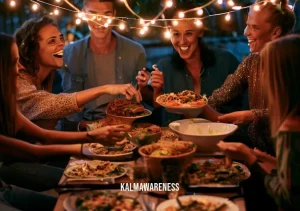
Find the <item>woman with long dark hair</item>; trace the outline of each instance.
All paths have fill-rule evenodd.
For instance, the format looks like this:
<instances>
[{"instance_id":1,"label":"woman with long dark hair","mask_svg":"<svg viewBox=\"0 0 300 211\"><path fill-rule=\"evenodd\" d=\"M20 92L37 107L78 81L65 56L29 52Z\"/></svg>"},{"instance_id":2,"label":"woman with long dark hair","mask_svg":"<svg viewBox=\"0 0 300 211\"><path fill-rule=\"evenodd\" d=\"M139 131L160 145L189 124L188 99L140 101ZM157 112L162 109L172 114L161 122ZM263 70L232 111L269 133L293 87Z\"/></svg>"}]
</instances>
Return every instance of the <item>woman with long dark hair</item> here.
<instances>
[{"instance_id":1,"label":"woman with long dark hair","mask_svg":"<svg viewBox=\"0 0 300 211\"><path fill-rule=\"evenodd\" d=\"M17 110L16 101L17 77L19 70L23 68L19 62L19 56L18 49L13 37L0 33L0 119L0 164L2 167L3 159L3 155L8 155L17 157L23 160L40 160L50 156L67 155L81 155L81 149L82 143L97 142L108 143L123 139L123 133L129 129L121 126L113 126L105 127L89 132L60 132L42 129L31 122ZM25 195L28 194L36 195L30 192L23 193L20 188L19 190L1 183L3 187L0 193L1 200L8 204L15 205L19 209L24 210L52 210L56 200L50 199L52 206L46 207L40 207L37 209L32 208L29 206L42 206L43 200L35 199L38 201L30 203L30 195ZM43 172L43 177L39 177L38 172L31 176L33 180L40 181L40 186L44 183L57 186L58 180L53 185L51 179L54 173L50 170ZM23 134L45 145L34 145L14 138L17 134ZM58 177L61 177L63 171L60 171ZM38 167L42 170L49 168ZM22 183L26 182L21 180Z\"/></svg>"}]
</instances>

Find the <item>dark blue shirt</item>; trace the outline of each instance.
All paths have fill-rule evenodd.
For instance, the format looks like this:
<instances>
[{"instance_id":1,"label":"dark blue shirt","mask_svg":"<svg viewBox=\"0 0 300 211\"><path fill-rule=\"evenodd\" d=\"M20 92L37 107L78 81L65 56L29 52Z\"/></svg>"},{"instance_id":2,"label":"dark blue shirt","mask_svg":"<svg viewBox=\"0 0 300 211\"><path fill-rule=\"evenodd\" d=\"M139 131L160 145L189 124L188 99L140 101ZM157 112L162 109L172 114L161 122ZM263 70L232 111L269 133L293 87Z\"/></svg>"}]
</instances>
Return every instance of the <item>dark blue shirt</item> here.
<instances>
[{"instance_id":1,"label":"dark blue shirt","mask_svg":"<svg viewBox=\"0 0 300 211\"><path fill-rule=\"evenodd\" d=\"M210 48L210 52L215 58L213 64L207 65L203 64L203 69L202 69L200 78L201 80L200 84L201 88L201 95L206 94L207 97L209 97L215 89L220 88L228 75L233 73L238 66L239 62L234 55L227 51L223 49ZM173 56L169 56L160 60L157 65L160 71L162 71L164 75L164 93L169 93L173 92L175 93L180 92L184 90L194 90L193 80L191 75L185 67L180 67ZM243 104L242 95L222 107L221 112L227 113L232 111L241 110ZM183 119L182 115L168 113L163 108L162 115L162 125L167 126L171 122L176 120Z\"/></svg>"}]
</instances>

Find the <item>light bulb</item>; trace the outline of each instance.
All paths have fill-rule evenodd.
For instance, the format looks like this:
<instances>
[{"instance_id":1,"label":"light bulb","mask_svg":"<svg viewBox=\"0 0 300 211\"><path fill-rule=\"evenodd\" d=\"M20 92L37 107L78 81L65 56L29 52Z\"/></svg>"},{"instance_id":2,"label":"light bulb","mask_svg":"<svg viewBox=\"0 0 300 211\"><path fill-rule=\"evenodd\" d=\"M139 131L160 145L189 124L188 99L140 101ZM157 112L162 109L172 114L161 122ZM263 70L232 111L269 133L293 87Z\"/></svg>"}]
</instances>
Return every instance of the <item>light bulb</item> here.
<instances>
[{"instance_id":1,"label":"light bulb","mask_svg":"<svg viewBox=\"0 0 300 211\"><path fill-rule=\"evenodd\" d=\"M197 26L201 26L203 24L201 20L196 20L195 23Z\"/></svg>"},{"instance_id":2,"label":"light bulb","mask_svg":"<svg viewBox=\"0 0 300 211\"><path fill-rule=\"evenodd\" d=\"M15 7L16 5L16 1L12 0L11 2L10 0L10 5L11 7Z\"/></svg>"},{"instance_id":3,"label":"light bulb","mask_svg":"<svg viewBox=\"0 0 300 211\"><path fill-rule=\"evenodd\" d=\"M228 21L232 18L231 17L229 13L227 13L225 17L225 20Z\"/></svg>"},{"instance_id":4,"label":"light bulb","mask_svg":"<svg viewBox=\"0 0 300 211\"><path fill-rule=\"evenodd\" d=\"M53 15L59 15L59 10L57 9L55 9L53 13L55 14Z\"/></svg>"},{"instance_id":5,"label":"light bulb","mask_svg":"<svg viewBox=\"0 0 300 211\"><path fill-rule=\"evenodd\" d=\"M178 21L176 20L175 20L171 23L175 26L179 25L178 24Z\"/></svg>"},{"instance_id":6,"label":"light bulb","mask_svg":"<svg viewBox=\"0 0 300 211\"><path fill-rule=\"evenodd\" d=\"M171 6L172 8L173 4L172 0L168 0L166 3L166 6L170 8Z\"/></svg>"},{"instance_id":7,"label":"light bulb","mask_svg":"<svg viewBox=\"0 0 300 211\"><path fill-rule=\"evenodd\" d=\"M180 12L178 16L180 17L178 18L184 18L184 13L182 12Z\"/></svg>"},{"instance_id":8,"label":"light bulb","mask_svg":"<svg viewBox=\"0 0 300 211\"><path fill-rule=\"evenodd\" d=\"M119 25L119 29L122 30L126 29L125 28L125 24L123 23L122 23Z\"/></svg>"},{"instance_id":9,"label":"light bulb","mask_svg":"<svg viewBox=\"0 0 300 211\"><path fill-rule=\"evenodd\" d=\"M37 4L33 4L32 6L32 10L35 11L38 9L38 5Z\"/></svg>"},{"instance_id":10,"label":"light bulb","mask_svg":"<svg viewBox=\"0 0 300 211\"><path fill-rule=\"evenodd\" d=\"M202 14L203 16L203 9L199 9L197 12L197 14L201 16Z\"/></svg>"},{"instance_id":11,"label":"light bulb","mask_svg":"<svg viewBox=\"0 0 300 211\"><path fill-rule=\"evenodd\" d=\"M254 5L254 8L253 6L254 11L259 11L260 9L259 5Z\"/></svg>"},{"instance_id":12,"label":"light bulb","mask_svg":"<svg viewBox=\"0 0 300 211\"><path fill-rule=\"evenodd\" d=\"M79 19L78 17L75 22L77 24L75 25L80 25L81 21L80 17Z\"/></svg>"},{"instance_id":13,"label":"light bulb","mask_svg":"<svg viewBox=\"0 0 300 211\"><path fill-rule=\"evenodd\" d=\"M171 34L169 30L168 30L164 32L164 37L168 39L171 37Z\"/></svg>"}]
</instances>

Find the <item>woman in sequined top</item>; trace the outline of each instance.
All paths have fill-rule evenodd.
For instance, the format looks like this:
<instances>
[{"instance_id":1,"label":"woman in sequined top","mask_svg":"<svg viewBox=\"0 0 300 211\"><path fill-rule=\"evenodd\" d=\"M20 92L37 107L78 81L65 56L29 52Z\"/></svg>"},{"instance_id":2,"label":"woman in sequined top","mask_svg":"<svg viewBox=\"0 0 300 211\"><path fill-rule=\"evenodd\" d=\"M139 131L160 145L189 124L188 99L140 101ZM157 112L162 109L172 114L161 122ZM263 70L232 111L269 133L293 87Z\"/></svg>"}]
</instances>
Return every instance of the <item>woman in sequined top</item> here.
<instances>
[{"instance_id":1,"label":"woman in sequined top","mask_svg":"<svg viewBox=\"0 0 300 211\"><path fill-rule=\"evenodd\" d=\"M40 126L49 129L54 129L58 119L63 118L73 113L79 112L86 103L104 94L116 95L120 94L125 95L127 99L132 99L135 95L137 102L141 101L141 95L131 84L115 85L106 85L97 87L74 93L51 94L52 90L53 81L56 69L62 68L63 62L63 55L64 39L57 26L49 17L44 17L38 20L32 20L26 21L16 33L16 40L20 54L20 63L26 68L20 71L18 82L19 85L17 99L21 112L28 118Z\"/></svg>"},{"instance_id":2,"label":"woman in sequined top","mask_svg":"<svg viewBox=\"0 0 300 211\"><path fill-rule=\"evenodd\" d=\"M250 123L248 130L252 143L256 147L273 155L274 155L274 148L272 143L269 138L268 112L266 103L264 97L263 90L261 86L262 82L262 73L260 69L260 57L259 53L266 43L276 39L289 33L292 29L295 23L295 16L292 10L285 4L281 4L281 10L274 4L270 2L266 2L265 4L260 4L260 10L256 11L251 7L248 15L247 24L244 33L248 39L251 54L241 63L235 73L229 76L221 87L213 92L212 96L209 97L209 105L217 111L221 105L230 101L248 88L249 104L249 108L252 110L239 111L223 115L221 115L215 112L209 107L205 108L204 116L209 119L217 121L239 124L246 123Z\"/></svg>"},{"instance_id":3,"label":"woman in sequined top","mask_svg":"<svg viewBox=\"0 0 300 211\"><path fill-rule=\"evenodd\" d=\"M260 151L251 149L240 143L219 143L220 148L233 158L238 158L244 160L250 167L251 172L259 177L264 184L268 192L275 200L280 210L300 210L300 179L299 181L300 173L300 86L298 79L300 78L300 63L299 59L300 55L300 35L291 35L274 41L270 43L263 49L261 54L262 58L262 69L264 73L264 77L263 81L267 95L267 105L270 117L271 135L275 144L276 154L276 159Z\"/></svg>"}]
</instances>

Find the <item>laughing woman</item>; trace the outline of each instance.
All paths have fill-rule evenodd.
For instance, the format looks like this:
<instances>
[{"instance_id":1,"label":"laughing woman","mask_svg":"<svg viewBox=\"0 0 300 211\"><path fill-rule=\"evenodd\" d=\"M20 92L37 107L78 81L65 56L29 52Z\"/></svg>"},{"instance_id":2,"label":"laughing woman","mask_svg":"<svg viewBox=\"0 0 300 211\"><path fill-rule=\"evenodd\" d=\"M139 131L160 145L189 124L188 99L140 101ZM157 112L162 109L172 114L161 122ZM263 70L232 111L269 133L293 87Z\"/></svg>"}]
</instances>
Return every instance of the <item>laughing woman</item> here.
<instances>
[{"instance_id":1,"label":"laughing woman","mask_svg":"<svg viewBox=\"0 0 300 211\"><path fill-rule=\"evenodd\" d=\"M63 118L69 115L80 111L83 106L90 101L95 99L100 96L105 94L116 95L121 94L125 95L127 99L132 99L134 95L139 103L141 96L133 86L129 84L119 85L107 85L101 86L75 93L67 94L60 94L56 95L51 93L52 91L53 81L56 70L61 68L63 64L63 56L64 41L63 37L54 21L48 17L44 17L38 20L30 20L24 23L21 28L16 31L16 40L20 54L20 62L25 68L20 74L18 81L19 85L17 99L19 105L22 113L29 119L41 127L49 129L54 129L59 119Z\"/></svg>"}]
</instances>

